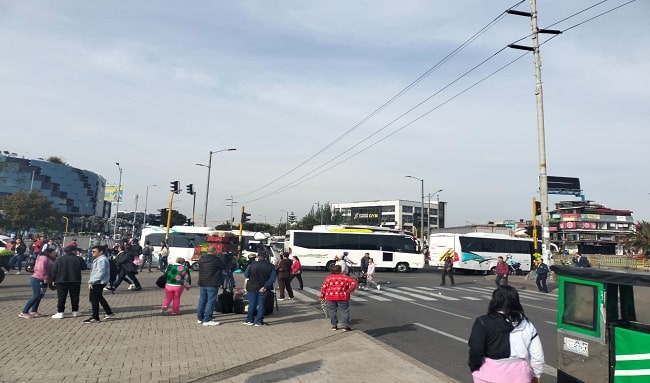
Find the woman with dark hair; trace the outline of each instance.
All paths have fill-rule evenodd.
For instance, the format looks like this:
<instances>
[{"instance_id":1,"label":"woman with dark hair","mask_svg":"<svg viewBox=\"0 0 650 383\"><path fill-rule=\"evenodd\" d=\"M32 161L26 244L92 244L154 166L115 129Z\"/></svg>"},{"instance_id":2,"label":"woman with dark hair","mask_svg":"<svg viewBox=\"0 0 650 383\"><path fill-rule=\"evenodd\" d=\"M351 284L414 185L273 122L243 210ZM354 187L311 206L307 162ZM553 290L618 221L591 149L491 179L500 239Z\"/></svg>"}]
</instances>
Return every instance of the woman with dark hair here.
<instances>
[{"instance_id":1,"label":"woman with dark hair","mask_svg":"<svg viewBox=\"0 0 650 383\"><path fill-rule=\"evenodd\" d=\"M301 274L302 273L301 264L298 257L293 255L293 259L291 267L291 278L289 282L291 282L294 278L298 279L299 283L299 290L303 290L303 282Z\"/></svg>"},{"instance_id":2,"label":"woman with dark hair","mask_svg":"<svg viewBox=\"0 0 650 383\"><path fill-rule=\"evenodd\" d=\"M472 373L474 383L497 383L501 382L518 383L538 383L544 368L544 355L540 339L534 326L525 315L517 291L514 287L506 285L497 288L492 295L487 314L477 318L474 323L468 343L469 347L469 359L468 364Z\"/></svg>"},{"instance_id":3,"label":"woman with dark hair","mask_svg":"<svg viewBox=\"0 0 650 383\"><path fill-rule=\"evenodd\" d=\"M160 272L165 273L166 273L168 265L168 257L170 252L167 244L166 241L161 241L161 247L159 253L159 268Z\"/></svg>"}]
</instances>

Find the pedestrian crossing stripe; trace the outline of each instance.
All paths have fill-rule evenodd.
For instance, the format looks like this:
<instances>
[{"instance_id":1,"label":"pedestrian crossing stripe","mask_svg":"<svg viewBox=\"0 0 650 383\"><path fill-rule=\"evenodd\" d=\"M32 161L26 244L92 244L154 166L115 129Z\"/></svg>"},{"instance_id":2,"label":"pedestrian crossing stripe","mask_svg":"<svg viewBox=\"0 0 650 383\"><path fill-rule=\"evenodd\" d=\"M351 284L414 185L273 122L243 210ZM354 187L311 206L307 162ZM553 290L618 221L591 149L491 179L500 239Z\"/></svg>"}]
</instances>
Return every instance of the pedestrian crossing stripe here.
<instances>
[{"instance_id":1,"label":"pedestrian crossing stripe","mask_svg":"<svg viewBox=\"0 0 650 383\"><path fill-rule=\"evenodd\" d=\"M444 301L454 301L467 300L471 301L490 300L494 289L490 287L471 286L463 287L456 286L452 287L438 287L420 286L416 287L396 286L390 286L388 289L376 290L375 289L363 290L358 289L352 294L350 300L358 302L367 302L371 300L386 302L396 300L410 302L417 300L432 302L443 300ZM538 293L531 291L523 291L519 290L519 294L523 299L532 301L553 300L557 300L557 296L553 294ZM294 290L294 294L300 299L304 301L319 301L320 290L308 287L304 287L303 291ZM451 292L470 293L476 293L478 296L450 296Z\"/></svg>"}]
</instances>

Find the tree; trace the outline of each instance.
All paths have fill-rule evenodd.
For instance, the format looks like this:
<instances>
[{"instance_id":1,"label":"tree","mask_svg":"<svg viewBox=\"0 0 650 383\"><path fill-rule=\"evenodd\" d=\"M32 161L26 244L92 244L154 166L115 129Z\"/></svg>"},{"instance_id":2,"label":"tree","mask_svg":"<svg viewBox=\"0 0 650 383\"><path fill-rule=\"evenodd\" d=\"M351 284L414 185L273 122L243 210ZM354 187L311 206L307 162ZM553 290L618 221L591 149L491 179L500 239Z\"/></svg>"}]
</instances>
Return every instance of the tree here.
<instances>
[{"instance_id":1,"label":"tree","mask_svg":"<svg viewBox=\"0 0 650 383\"><path fill-rule=\"evenodd\" d=\"M626 238L624 246L625 249L634 251L640 254L650 255L650 222L644 221L640 221L642 222L637 222L637 226L635 232L631 234Z\"/></svg>"},{"instance_id":2,"label":"tree","mask_svg":"<svg viewBox=\"0 0 650 383\"><path fill-rule=\"evenodd\" d=\"M0 203L0 209L2 212L2 225L16 231L26 231L34 228L46 232L53 229L62 229L61 213L54 209L50 200L38 191L22 191L6 196Z\"/></svg>"},{"instance_id":3,"label":"tree","mask_svg":"<svg viewBox=\"0 0 650 383\"><path fill-rule=\"evenodd\" d=\"M51 156L47 158L47 161L52 163L61 164L66 164L63 160L63 159L57 156Z\"/></svg>"}]
</instances>

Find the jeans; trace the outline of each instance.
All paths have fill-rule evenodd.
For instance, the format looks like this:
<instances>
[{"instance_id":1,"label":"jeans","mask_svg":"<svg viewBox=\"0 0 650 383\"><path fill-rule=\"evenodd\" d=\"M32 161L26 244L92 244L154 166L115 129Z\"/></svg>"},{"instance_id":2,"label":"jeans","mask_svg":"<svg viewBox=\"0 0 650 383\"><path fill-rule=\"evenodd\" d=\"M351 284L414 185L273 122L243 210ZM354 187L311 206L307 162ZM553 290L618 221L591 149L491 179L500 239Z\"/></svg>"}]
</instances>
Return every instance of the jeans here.
<instances>
[{"instance_id":1,"label":"jeans","mask_svg":"<svg viewBox=\"0 0 650 383\"><path fill-rule=\"evenodd\" d=\"M166 272L166 270L168 266L168 257L165 257L159 256L159 270L162 272Z\"/></svg>"},{"instance_id":2,"label":"jeans","mask_svg":"<svg viewBox=\"0 0 650 383\"><path fill-rule=\"evenodd\" d=\"M92 312L92 318L99 320L99 305L101 305L107 315L111 315L113 313L108 303L103 296L103 288L107 285L103 284L95 284L91 286L89 294L89 300L91 304Z\"/></svg>"},{"instance_id":3,"label":"jeans","mask_svg":"<svg viewBox=\"0 0 650 383\"><path fill-rule=\"evenodd\" d=\"M251 291L247 293L247 297L249 302L248 309L247 318L247 322L252 323L263 325L263 321L265 312L265 299L267 292L262 293L258 291Z\"/></svg>"},{"instance_id":4,"label":"jeans","mask_svg":"<svg viewBox=\"0 0 650 383\"><path fill-rule=\"evenodd\" d=\"M450 282L451 280L451 284L453 287L455 283L454 281L453 268L444 268L442 274L442 280L441 284L443 287L446 283L446 276L449 276Z\"/></svg>"},{"instance_id":5,"label":"jeans","mask_svg":"<svg viewBox=\"0 0 650 383\"><path fill-rule=\"evenodd\" d=\"M181 296L185 288L184 286L180 285L176 285L166 284L164 290L165 288L165 293L164 298L162 303L162 307L165 308L169 307L170 303L172 304L172 308L171 313L174 314L180 314L180 308Z\"/></svg>"},{"instance_id":6,"label":"jeans","mask_svg":"<svg viewBox=\"0 0 650 383\"><path fill-rule=\"evenodd\" d=\"M337 312L340 307L342 315L342 322L343 328L349 328L349 301L343 300L337 301L327 301L328 310L332 328L337 328L338 323Z\"/></svg>"},{"instance_id":7,"label":"jeans","mask_svg":"<svg viewBox=\"0 0 650 383\"><path fill-rule=\"evenodd\" d=\"M279 299L285 299L285 287L289 298L294 298L293 290L290 284L291 280L291 275L287 272L280 272L277 277L279 288L279 292L280 296Z\"/></svg>"},{"instance_id":8,"label":"jeans","mask_svg":"<svg viewBox=\"0 0 650 383\"><path fill-rule=\"evenodd\" d=\"M26 314L30 312L38 312L38 308L41 300L47 290L47 286L42 280L32 277L30 279L30 285L32 289L33 294L24 307L22 312Z\"/></svg>"},{"instance_id":9,"label":"jeans","mask_svg":"<svg viewBox=\"0 0 650 383\"><path fill-rule=\"evenodd\" d=\"M298 279L299 283L299 289L302 290L304 286L303 287L303 282L301 274L292 274L291 278L289 282L290 284L292 280L293 281L294 278Z\"/></svg>"},{"instance_id":10,"label":"jeans","mask_svg":"<svg viewBox=\"0 0 650 383\"><path fill-rule=\"evenodd\" d=\"M199 301L197 309L197 320L204 322L208 322L213 319L214 305L215 307L218 291L218 287L200 287L200 292Z\"/></svg>"},{"instance_id":11,"label":"jeans","mask_svg":"<svg viewBox=\"0 0 650 383\"><path fill-rule=\"evenodd\" d=\"M56 283L57 295L58 299L57 306L57 312L62 314L65 310L65 305L68 294L70 295L71 305L73 312L79 311L79 305L80 287L81 283Z\"/></svg>"},{"instance_id":12,"label":"jeans","mask_svg":"<svg viewBox=\"0 0 650 383\"><path fill-rule=\"evenodd\" d=\"M7 270L9 271L16 265L17 270L20 271L22 270L22 264L25 258L25 254L17 254L10 258Z\"/></svg>"},{"instance_id":13,"label":"jeans","mask_svg":"<svg viewBox=\"0 0 650 383\"><path fill-rule=\"evenodd\" d=\"M507 286L508 284L508 275L504 275L498 274L495 281L497 288L498 288L502 285ZM503 281L503 283L499 283L501 282L502 279Z\"/></svg>"},{"instance_id":14,"label":"jeans","mask_svg":"<svg viewBox=\"0 0 650 383\"><path fill-rule=\"evenodd\" d=\"M543 275L538 274L536 280L536 284L537 286L539 291L543 292L548 293L547 282L546 284L547 278L547 274L543 274Z\"/></svg>"}]
</instances>

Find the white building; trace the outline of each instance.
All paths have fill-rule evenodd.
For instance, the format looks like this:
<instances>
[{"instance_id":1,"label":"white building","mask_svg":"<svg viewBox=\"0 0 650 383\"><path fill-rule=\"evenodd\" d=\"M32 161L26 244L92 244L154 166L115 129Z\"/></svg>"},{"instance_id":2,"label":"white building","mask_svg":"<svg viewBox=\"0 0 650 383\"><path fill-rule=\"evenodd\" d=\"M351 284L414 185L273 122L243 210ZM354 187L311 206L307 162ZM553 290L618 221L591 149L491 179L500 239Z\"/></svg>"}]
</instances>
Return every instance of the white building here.
<instances>
[{"instance_id":1,"label":"white building","mask_svg":"<svg viewBox=\"0 0 650 383\"><path fill-rule=\"evenodd\" d=\"M335 203L331 204L334 215L339 211L343 219L343 223L387 227L398 229L415 233L417 231L419 236L422 201L395 200L378 200L376 201L367 201L343 203ZM427 236L429 232L440 228L444 228L446 203L438 200L434 201L424 200L424 231Z\"/></svg>"}]
</instances>

